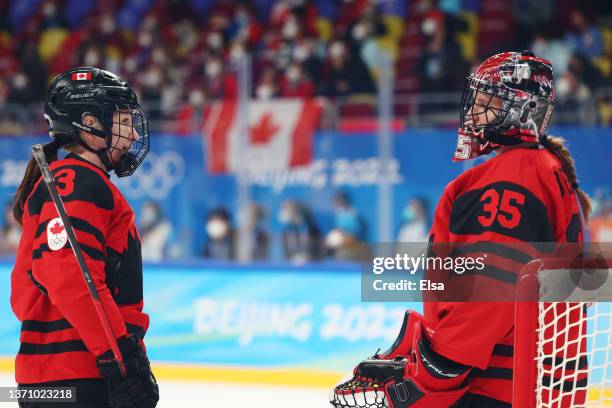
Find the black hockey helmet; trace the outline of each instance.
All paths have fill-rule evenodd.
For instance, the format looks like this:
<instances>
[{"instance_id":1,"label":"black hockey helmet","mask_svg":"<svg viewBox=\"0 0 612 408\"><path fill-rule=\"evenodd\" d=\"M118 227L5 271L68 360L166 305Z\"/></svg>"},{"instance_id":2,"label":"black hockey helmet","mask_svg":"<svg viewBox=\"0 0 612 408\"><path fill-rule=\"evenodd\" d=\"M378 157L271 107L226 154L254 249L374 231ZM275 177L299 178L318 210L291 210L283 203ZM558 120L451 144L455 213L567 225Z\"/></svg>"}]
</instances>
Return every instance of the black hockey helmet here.
<instances>
[{"instance_id":1,"label":"black hockey helmet","mask_svg":"<svg viewBox=\"0 0 612 408\"><path fill-rule=\"evenodd\" d=\"M55 78L49 86L44 107L44 115L49 127L49 133L59 146L76 143L97 154L109 171L113 169L118 177L130 176L144 159L149 150L149 138L148 121L135 93L125 81L109 71L91 67L79 67L67 71ZM80 136L81 130L106 140L106 148L95 149L87 144ZM94 117L101 123L103 130L94 129L83 124L82 119L88 115ZM115 150L119 150L123 153L118 160L114 161L109 153ZM122 139L130 139L129 147L124 143L118 143ZM116 130L113 134L113 124Z\"/></svg>"}]
</instances>

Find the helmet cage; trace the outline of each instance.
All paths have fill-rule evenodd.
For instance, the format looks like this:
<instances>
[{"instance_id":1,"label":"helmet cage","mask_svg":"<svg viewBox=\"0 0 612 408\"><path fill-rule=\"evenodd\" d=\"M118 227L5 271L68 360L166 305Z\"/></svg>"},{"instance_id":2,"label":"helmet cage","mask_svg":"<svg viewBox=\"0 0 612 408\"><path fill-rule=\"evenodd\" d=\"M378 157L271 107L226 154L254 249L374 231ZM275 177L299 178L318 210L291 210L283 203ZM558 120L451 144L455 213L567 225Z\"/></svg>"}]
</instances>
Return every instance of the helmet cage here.
<instances>
[{"instance_id":1,"label":"helmet cage","mask_svg":"<svg viewBox=\"0 0 612 408\"><path fill-rule=\"evenodd\" d=\"M466 79L466 83L461 101L460 119L462 128L470 128L474 130L478 130L486 128L500 127L505 123L511 108L514 103L518 98L515 90L507 88L503 85L497 85L481 79L471 76ZM465 125L469 123L469 127ZM491 113L492 117L488 114Z\"/></svg>"}]
</instances>

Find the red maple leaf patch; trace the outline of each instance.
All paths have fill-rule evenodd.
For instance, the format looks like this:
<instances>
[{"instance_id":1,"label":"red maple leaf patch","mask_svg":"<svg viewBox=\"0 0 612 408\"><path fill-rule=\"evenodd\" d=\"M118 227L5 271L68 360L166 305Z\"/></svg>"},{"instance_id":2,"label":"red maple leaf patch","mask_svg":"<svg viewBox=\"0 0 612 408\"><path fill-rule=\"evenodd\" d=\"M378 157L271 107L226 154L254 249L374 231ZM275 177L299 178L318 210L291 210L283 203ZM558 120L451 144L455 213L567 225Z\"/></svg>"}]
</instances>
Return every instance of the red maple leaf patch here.
<instances>
[{"instance_id":1,"label":"red maple leaf patch","mask_svg":"<svg viewBox=\"0 0 612 408\"><path fill-rule=\"evenodd\" d=\"M273 116L271 112L266 112L260 119L258 123L254 126L250 127L250 138L252 144L264 144L268 143L277 132L280 128L273 120Z\"/></svg>"},{"instance_id":2,"label":"red maple leaf patch","mask_svg":"<svg viewBox=\"0 0 612 408\"><path fill-rule=\"evenodd\" d=\"M65 227L57 221L55 223L49 230L52 234L56 235L62 233L65 229Z\"/></svg>"}]
</instances>

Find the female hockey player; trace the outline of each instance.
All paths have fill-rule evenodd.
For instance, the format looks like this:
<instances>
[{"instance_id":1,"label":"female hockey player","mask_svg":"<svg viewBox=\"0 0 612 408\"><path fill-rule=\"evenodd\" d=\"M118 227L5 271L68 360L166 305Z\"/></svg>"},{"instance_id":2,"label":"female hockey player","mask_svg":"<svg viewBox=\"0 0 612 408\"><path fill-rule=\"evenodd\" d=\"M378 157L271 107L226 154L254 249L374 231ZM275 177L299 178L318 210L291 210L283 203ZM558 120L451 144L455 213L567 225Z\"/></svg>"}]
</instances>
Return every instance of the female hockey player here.
<instances>
[{"instance_id":1,"label":"female hockey player","mask_svg":"<svg viewBox=\"0 0 612 408\"><path fill-rule=\"evenodd\" d=\"M94 68L78 68L67 71L53 80L47 92L44 114L52 141L44 146L45 154L89 270L125 363L126 375L122 374L116 362L66 234L64 225L55 208L33 157L29 163L14 198L13 213L24 229L11 279L11 302L14 313L22 323L19 353L16 358L16 381L22 387L75 387L76 402L56 403L19 402L21 407L155 407L159 397L158 387L151 372L143 341L149 322L148 314L143 313L142 265L139 238L132 209L109 177L110 170L120 177L132 175L150 150L147 120L134 92L125 81L110 72ZM64 159L57 160L60 147L69 153Z\"/></svg>"},{"instance_id":2,"label":"female hockey player","mask_svg":"<svg viewBox=\"0 0 612 408\"><path fill-rule=\"evenodd\" d=\"M489 253L499 260L514 255L515 259L505 259L505 263L519 265L513 269L486 268L467 278L498 291L513 294L520 265L515 248L539 242L582 242L581 210L586 220L590 211L589 197L578 188L573 161L562 140L545 134L551 116L554 98L552 66L549 61L538 58L529 52L505 52L486 59L467 80L461 104L461 123L454 161L466 160L495 151L495 157L467 171L448 184L437 207L430 235L430 248L448 243L467 252L471 250ZM511 298L498 302L424 302L424 316L411 311L407 312L398 338L389 350L359 364L354 371L352 379L337 386L330 397L333 406L394 407L451 407L508 408L512 406L514 304ZM586 391L580 389L572 400L575 404L584 401ZM562 395L560 407L570 407ZM583 371L576 374L577 380L585 380ZM456 283L460 285L465 275L458 276Z\"/></svg>"}]
</instances>

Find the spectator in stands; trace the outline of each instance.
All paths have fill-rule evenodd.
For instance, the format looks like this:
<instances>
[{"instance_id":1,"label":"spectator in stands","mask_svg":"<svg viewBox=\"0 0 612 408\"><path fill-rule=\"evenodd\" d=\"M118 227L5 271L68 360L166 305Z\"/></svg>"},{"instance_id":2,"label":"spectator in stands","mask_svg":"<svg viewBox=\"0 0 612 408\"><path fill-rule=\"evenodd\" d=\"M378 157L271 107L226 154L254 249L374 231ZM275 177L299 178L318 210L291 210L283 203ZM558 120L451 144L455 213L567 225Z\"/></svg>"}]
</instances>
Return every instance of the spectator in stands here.
<instances>
[{"instance_id":1,"label":"spectator in stands","mask_svg":"<svg viewBox=\"0 0 612 408\"><path fill-rule=\"evenodd\" d=\"M294 62L289 66L281 80L280 85L280 96L285 97L293 97L306 98L314 95L314 85L304 72L302 66L298 63Z\"/></svg>"},{"instance_id":2,"label":"spectator in stands","mask_svg":"<svg viewBox=\"0 0 612 408\"><path fill-rule=\"evenodd\" d=\"M3 215L3 223L0 230L0 256L13 256L16 254L21 236L21 227L14 217L12 211L12 205L10 201L5 204Z\"/></svg>"},{"instance_id":3,"label":"spectator in stands","mask_svg":"<svg viewBox=\"0 0 612 408\"><path fill-rule=\"evenodd\" d=\"M570 23L571 31L566 34L566 42L570 48L576 53L582 54L590 58L595 58L603 55L604 45L603 36L600 29L588 19L584 13L578 9L574 9L570 15Z\"/></svg>"},{"instance_id":4,"label":"spectator in stands","mask_svg":"<svg viewBox=\"0 0 612 408\"><path fill-rule=\"evenodd\" d=\"M172 234L172 225L165 217L159 204L153 201L148 201L143 204L140 213L140 222L139 229L141 237L142 253L143 261L154 262L159 262L169 257L170 248L170 238Z\"/></svg>"},{"instance_id":5,"label":"spectator in stands","mask_svg":"<svg viewBox=\"0 0 612 408\"><path fill-rule=\"evenodd\" d=\"M340 40L336 40L330 44L328 51L329 55L329 60L327 68L326 79L328 88L326 94L331 97L346 96L351 94L368 93L374 93L375 87L373 80L364 63L359 55L352 55L344 42Z\"/></svg>"},{"instance_id":6,"label":"spectator in stands","mask_svg":"<svg viewBox=\"0 0 612 408\"><path fill-rule=\"evenodd\" d=\"M419 63L421 82L421 92L426 93L442 93L460 89L461 84L463 80L458 78L463 76L465 66L458 45L455 40L447 31L447 23L445 15L437 9L433 9L428 12L422 22L421 27L421 31L425 38L425 46L422 52Z\"/></svg>"},{"instance_id":7,"label":"spectator in stands","mask_svg":"<svg viewBox=\"0 0 612 408\"><path fill-rule=\"evenodd\" d=\"M246 228L248 232L248 246L249 260L267 260L269 257L269 247L270 241L269 236L264 226L265 217L265 213L262 207L253 203L247 208L246 221Z\"/></svg>"},{"instance_id":8,"label":"spectator in stands","mask_svg":"<svg viewBox=\"0 0 612 408\"><path fill-rule=\"evenodd\" d=\"M334 197L334 210L335 214L334 221L334 227L328 234L326 238L326 245L328 253L336 260L358 260L364 257L365 228L363 220L351 203L350 197L345 192L338 192Z\"/></svg>"},{"instance_id":9,"label":"spectator in stands","mask_svg":"<svg viewBox=\"0 0 612 408\"><path fill-rule=\"evenodd\" d=\"M276 73L274 67L268 67L263 70L260 78L255 90L255 95L257 99L268 100L278 95L278 88L276 78Z\"/></svg>"},{"instance_id":10,"label":"spectator in stands","mask_svg":"<svg viewBox=\"0 0 612 408\"><path fill-rule=\"evenodd\" d=\"M429 237L428 237L430 225L429 224L429 204L426 198L417 197L408 201L402 212L402 224L398 233L397 242L427 242Z\"/></svg>"},{"instance_id":11,"label":"spectator in stands","mask_svg":"<svg viewBox=\"0 0 612 408\"><path fill-rule=\"evenodd\" d=\"M321 80L322 63L315 51L315 43L313 39L309 38L305 38L295 44L292 50L292 60L300 64L308 77L314 84L319 84Z\"/></svg>"},{"instance_id":12,"label":"spectator in stands","mask_svg":"<svg viewBox=\"0 0 612 408\"><path fill-rule=\"evenodd\" d=\"M284 258L292 262L301 263L318 259L320 256L320 246L321 238L320 231L315 222L308 208L294 200L287 200L282 205L278 217L282 227L282 241Z\"/></svg>"},{"instance_id":13,"label":"spectator in stands","mask_svg":"<svg viewBox=\"0 0 612 408\"><path fill-rule=\"evenodd\" d=\"M203 257L218 260L232 260L236 259L236 235L234 230L231 225L231 221L229 213L225 208L221 207L212 210L207 214L205 227L207 238L203 251Z\"/></svg>"}]
</instances>

